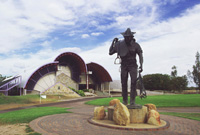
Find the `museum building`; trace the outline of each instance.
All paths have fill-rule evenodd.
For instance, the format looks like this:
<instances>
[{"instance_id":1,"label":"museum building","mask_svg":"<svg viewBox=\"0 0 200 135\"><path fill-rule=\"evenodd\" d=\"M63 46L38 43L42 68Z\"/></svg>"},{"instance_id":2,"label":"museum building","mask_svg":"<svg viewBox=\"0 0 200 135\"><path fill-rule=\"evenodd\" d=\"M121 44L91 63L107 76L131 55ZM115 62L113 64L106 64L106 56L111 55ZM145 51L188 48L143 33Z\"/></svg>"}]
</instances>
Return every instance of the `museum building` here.
<instances>
[{"instance_id":1,"label":"museum building","mask_svg":"<svg viewBox=\"0 0 200 135\"><path fill-rule=\"evenodd\" d=\"M92 63L85 64L84 60L78 55L72 52L66 52L61 54L56 58L55 58L54 62L50 63L44 65L39 68L30 76L25 84L24 89L25 94L38 94L69 94L70 91L72 91L68 89L71 88L78 90L83 89L91 89L99 91L108 90L110 89L110 83L112 79L110 75L106 70L105 68L100 65L96 63L90 62Z\"/></svg>"}]
</instances>

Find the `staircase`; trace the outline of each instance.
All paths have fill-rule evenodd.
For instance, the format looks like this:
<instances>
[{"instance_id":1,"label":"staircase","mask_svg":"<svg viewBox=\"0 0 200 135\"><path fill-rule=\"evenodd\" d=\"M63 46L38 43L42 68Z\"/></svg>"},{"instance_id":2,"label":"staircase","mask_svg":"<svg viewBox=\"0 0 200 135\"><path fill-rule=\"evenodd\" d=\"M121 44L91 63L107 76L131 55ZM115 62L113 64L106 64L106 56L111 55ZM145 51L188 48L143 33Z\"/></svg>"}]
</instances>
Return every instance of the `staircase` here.
<instances>
[{"instance_id":1,"label":"staircase","mask_svg":"<svg viewBox=\"0 0 200 135\"><path fill-rule=\"evenodd\" d=\"M14 76L16 77L11 77L6 79L1 82L0 83L0 93L2 93L3 92L7 97L8 95L8 91L15 87L16 86L17 86L21 83L22 77L20 76Z\"/></svg>"},{"instance_id":2,"label":"staircase","mask_svg":"<svg viewBox=\"0 0 200 135\"><path fill-rule=\"evenodd\" d=\"M104 97L109 97L109 93L100 91L95 91L95 93L97 96Z\"/></svg>"}]
</instances>

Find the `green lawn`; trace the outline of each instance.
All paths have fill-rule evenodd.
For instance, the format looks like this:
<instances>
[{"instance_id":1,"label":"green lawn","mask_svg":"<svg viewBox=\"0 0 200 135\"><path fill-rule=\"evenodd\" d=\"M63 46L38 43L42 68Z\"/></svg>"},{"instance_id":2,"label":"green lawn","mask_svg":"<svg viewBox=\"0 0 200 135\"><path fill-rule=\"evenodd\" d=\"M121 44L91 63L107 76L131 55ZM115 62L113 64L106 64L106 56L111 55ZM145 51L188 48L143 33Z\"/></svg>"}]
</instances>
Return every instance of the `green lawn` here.
<instances>
[{"instance_id":1,"label":"green lawn","mask_svg":"<svg viewBox=\"0 0 200 135\"><path fill-rule=\"evenodd\" d=\"M196 120L200 121L200 113L183 113L169 112L160 112L160 114L169 115L180 117L187 118L189 119Z\"/></svg>"},{"instance_id":2,"label":"green lawn","mask_svg":"<svg viewBox=\"0 0 200 135\"><path fill-rule=\"evenodd\" d=\"M146 98L141 100L138 96L136 99L136 103L142 105L150 103L154 104L158 107L200 107L200 94L179 94L175 95L163 95L149 96ZM104 106L108 106L110 101L113 99L117 98L118 99L122 102L122 97L114 97L110 98L103 98L90 101L89 101L85 103L91 105Z\"/></svg>"},{"instance_id":3,"label":"green lawn","mask_svg":"<svg viewBox=\"0 0 200 135\"><path fill-rule=\"evenodd\" d=\"M47 98L45 99L42 98L40 99L40 95L23 95L21 96L0 96L0 105L15 104L39 104L40 102L41 99L42 104L43 103L56 102L58 102L59 100L68 99L70 98L62 95L47 95Z\"/></svg>"},{"instance_id":4,"label":"green lawn","mask_svg":"<svg viewBox=\"0 0 200 135\"><path fill-rule=\"evenodd\" d=\"M39 95L27 95L23 96L0 96L0 104L11 104L11 103L26 104L31 103L36 100L39 100L40 96L39 98Z\"/></svg>"},{"instance_id":5,"label":"green lawn","mask_svg":"<svg viewBox=\"0 0 200 135\"><path fill-rule=\"evenodd\" d=\"M34 108L26 109L14 111L0 114L0 125L3 124L9 124L24 123L28 123L33 120L39 117L40 117L48 115L64 113L71 113L65 110L69 109L70 108L53 107L38 107Z\"/></svg>"}]
</instances>

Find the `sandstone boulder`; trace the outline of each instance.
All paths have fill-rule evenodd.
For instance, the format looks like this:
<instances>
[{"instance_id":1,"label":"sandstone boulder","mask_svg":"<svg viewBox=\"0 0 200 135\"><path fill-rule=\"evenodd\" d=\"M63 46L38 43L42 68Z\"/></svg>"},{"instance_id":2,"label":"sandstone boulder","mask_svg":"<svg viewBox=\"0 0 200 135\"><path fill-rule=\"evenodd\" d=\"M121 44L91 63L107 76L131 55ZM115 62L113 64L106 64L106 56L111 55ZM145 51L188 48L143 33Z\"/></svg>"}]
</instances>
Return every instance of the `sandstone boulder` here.
<instances>
[{"instance_id":1,"label":"sandstone boulder","mask_svg":"<svg viewBox=\"0 0 200 135\"><path fill-rule=\"evenodd\" d=\"M117 103L116 104L116 105L114 109L113 118L113 120L116 124L124 126L128 125L130 122L130 114L128 108L120 102L119 102Z\"/></svg>"},{"instance_id":2,"label":"sandstone boulder","mask_svg":"<svg viewBox=\"0 0 200 135\"><path fill-rule=\"evenodd\" d=\"M117 102L118 103L121 101L118 99L114 99L109 102L109 106L115 106Z\"/></svg>"},{"instance_id":3,"label":"sandstone boulder","mask_svg":"<svg viewBox=\"0 0 200 135\"><path fill-rule=\"evenodd\" d=\"M153 109L153 110L157 110L156 106L153 104L145 104L144 107L145 105L148 109L148 112Z\"/></svg>"},{"instance_id":4,"label":"sandstone boulder","mask_svg":"<svg viewBox=\"0 0 200 135\"><path fill-rule=\"evenodd\" d=\"M95 107L94 110L94 119L99 120L103 120L104 119L106 115L105 111L104 106L100 106L102 107Z\"/></svg>"},{"instance_id":5,"label":"sandstone boulder","mask_svg":"<svg viewBox=\"0 0 200 135\"><path fill-rule=\"evenodd\" d=\"M160 118L160 114L155 110L150 110L148 116L147 124L148 123L154 125L155 125L159 126L161 123Z\"/></svg>"}]
</instances>

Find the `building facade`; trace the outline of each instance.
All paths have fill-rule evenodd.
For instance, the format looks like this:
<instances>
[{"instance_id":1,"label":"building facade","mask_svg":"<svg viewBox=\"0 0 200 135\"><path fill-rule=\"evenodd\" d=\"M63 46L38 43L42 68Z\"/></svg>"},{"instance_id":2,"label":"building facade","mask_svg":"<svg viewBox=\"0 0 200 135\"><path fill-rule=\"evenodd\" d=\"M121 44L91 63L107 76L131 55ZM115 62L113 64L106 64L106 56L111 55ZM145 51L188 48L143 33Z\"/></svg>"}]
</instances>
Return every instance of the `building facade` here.
<instances>
[{"instance_id":1,"label":"building facade","mask_svg":"<svg viewBox=\"0 0 200 135\"><path fill-rule=\"evenodd\" d=\"M75 90L86 89L91 89L101 91L110 89L110 83L112 79L108 72L100 65L96 63L90 62L92 63L85 64L84 60L78 55L72 52L67 52L60 54L54 61L54 62L43 65L34 72L32 74L28 79L24 86L24 93L37 94L61 94L65 95L69 94L72 95L77 96L76 93L73 93L70 88L77 89Z\"/></svg>"}]
</instances>

